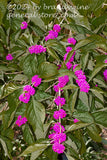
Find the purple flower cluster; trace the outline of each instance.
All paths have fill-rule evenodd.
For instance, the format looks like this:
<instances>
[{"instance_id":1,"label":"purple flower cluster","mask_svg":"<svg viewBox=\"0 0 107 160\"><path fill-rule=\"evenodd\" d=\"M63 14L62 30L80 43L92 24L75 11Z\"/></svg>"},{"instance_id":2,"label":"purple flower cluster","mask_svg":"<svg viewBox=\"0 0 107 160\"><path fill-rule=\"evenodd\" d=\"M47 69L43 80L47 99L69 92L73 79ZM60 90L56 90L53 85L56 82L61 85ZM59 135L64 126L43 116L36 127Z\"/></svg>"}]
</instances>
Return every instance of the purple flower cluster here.
<instances>
[{"instance_id":1,"label":"purple flower cluster","mask_svg":"<svg viewBox=\"0 0 107 160\"><path fill-rule=\"evenodd\" d=\"M75 39L71 37L72 38L68 38L68 43L75 45L76 44L76 40Z\"/></svg>"},{"instance_id":2,"label":"purple flower cluster","mask_svg":"<svg viewBox=\"0 0 107 160\"><path fill-rule=\"evenodd\" d=\"M58 24L56 24L53 26L53 30L50 30L48 35L45 37L45 41L48 41L50 39L54 39L58 37L58 32L60 32L61 28Z\"/></svg>"},{"instance_id":3,"label":"purple flower cluster","mask_svg":"<svg viewBox=\"0 0 107 160\"><path fill-rule=\"evenodd\" d=\"M87 94L90 88L90 86L86 80L86 77L83 71L81 69L79 70L78 70L74 72L76 76L77 77L76 82L80 88L80 91L83 92L87 92Z\"/></svg>"},{"instance_id":4,"label":"purple flower cluster","mask_svg":"<svg viewBox=\"0 0 107 160\"><path fill-rule=\"evenodd\" d=\"M62 119L66 117L66 111L62 109L58 110L60 111L55 111L53 116L55 120L56 118L56 120L60 118Z\"/></svg>"},{"instance_id":5,"label":"purple flower cluster","mask_svg":"<svg viewBox=\"0 0 107 160\"><path fill-rule=\"evenodd\" d=\"M53 88L55 92L59 92L59 89L63 88L69 81L69 76L66 75L58 78L59 83L56 85L55 84Z\"/></svg>"},{"instance_id":6,"label":"purple flower cluster","mask_svg":"<svg viewBox=\"0 0 107 160\"><path fill-rule=\"evenodd\" d=\"M19 97L19 100L25 103L28 103L30 99L30 96L33 96L35 93L35 89L30 85L26 85L25 87L24 85L23 92ZM41 81L42 79L38 77L40 76L36 75L32 77L31 81L33 86L36 87L40 85L41 83Z\"/></svg>"},{"instance_id":7,"label":"purple flower cluster","mask_svg":"<svg viewBox=\"0 0 107 160\"><path fill-rule=\"evenodd\" d=\"M22 21L21 28L22 30L27 28L28 25L26 21L24 21L23 23Z\"/></svg>"},{"instance_id":8,"label":"purple flower cluster","mask_svg":"<svg viewBox=\"0 0 107 160\"><path fill-rule=\"evenodd\" d=\"M72 65L72 64L70 63L74 61L74 57L76 53L75 50L73 54L71 57L67 63L66 62L67 69L71 69ZM65 61L69 52L67 52L64 56L64 61Z\"/></svg>"},{"instance_id":9,"label":"purple flower cluster","mask_svg":"<svg viewBox=\"0 0 107 160\"><path fill-rule=\"evenodd\" d=\"M46 52L46 48L45 48L41 45L37 45L33 46L30 46L28 49L31 54L35 53L36 54L43 53L41 52Z\"/></svg>"},{"instance_id":10,"label":"purple flower cluster","mask_svg":"<svg viewBox=\"0 0 107 160\"><path fill-rule=\"evenodd\" d=\"M58 107L59 106L61 105L62 107L64 105L66 101L65 98L61 98L59 95L54 101Z\"/></svg>"},{"instance_id":11,"label":"purple flower cluster","mask_svg":"<svg viewBox=\"0 0 107 160\"><path fill-rule=\"evenodd\" d=\"M69 62L67 62L66 65L67 69L70 70L72 66L73 65Z\"/></svg>"},{"instance_id":12,"label":"purple flower cluster","mask_svg":"<svg viewBox=\"0 0 107 160\"><path fill-rule=\"evenodd\" d=\"M105 69L103 73L105 82L107 82L107 69Z\"/></svg>"},{"instance_id":13,"label":"purple flower cluster","mask_svg":"<svg viewBox=\"0 0 107 160\"><path fill-rule=\"evenodd\" d=\"M31 81L33 86L36 87L40 85L42 80L41 77L40 79L38 75L36 75L32 77Z\"/></svg>"},{"instance_id":14,"label":"purple flower cluster","mask_svg":"<svg viewBox=\"0 0 107 160\"><path fill-rule=\"evenodd\" d=\"M26 85L25 87L24 85L23 91L27 91L29 94L33 96L35 93L35 89L31 86L30 85Z\"/></svg>"},{"instance_id":15,"label":"purple flower cluster","mask_svg":"<svg viewBox=\"0 0 107 160\"><path fill-rule=\"evenodd\" d=\"M107 59L103 62L106 63L107 63Z\"/></svg>"},{"instance_id":16,"label":"purple flower cluster","mask_svg":"<svg viewBox=\"0 0 107 160\"><path fill-rule=\"evenodd\" d=\"M66 131L65 130L64 126L60 125L62 124L58 122L54 124L53 128L54 132L47 137L50 139L51 139L51 143L53 144L52 148L54 152L57 152L59 154L64 152L65 148L66 147L62 144L61 143L65 141L66 141L66 134L62 132Z\"/></svg>"},{"instance_id":17,"label":"purple flower cluster","mask_svg":"<svg viewBox=\"0 0 107 160\"><path fill-rule=\"evenodd\" d=\"M11 54L9 54L6 56L6 60L10 60L10 62L13 58Z\"/></svg>"},{"instance_id":18,"label":"purple flower cluster","mask_svg":"<svg viewBox=\"0 0 107 160\"><path fill-rule=\"evenodd\" d=\"M76 123L80 121L78 119L74 119L74 123Z\"/></svg>"},{"instance_id":19,"label":"purple flower cluster","mask_svg":"<svg viewBox=\"0 0 107 160\"><path fill-rule=\"evenodd\" d=\"M19 115L16 121L16 125L20 126L19 127L27 122L27 118L25 117L23 117L23 119L21 115Z\"/></svg>"},{"instance_id":20,"label":"purple flower cluster","mask_svg":"<svg viewBox=\"0 0 107 160\"><path fill-rule=\"evenodd\" d=\"M75 50L73 54L67 63L66 62L66 66L68 70L71 69L72 65L72 64L70 63L74 61L74 57L76 53ZM66 46L66 52L67 52L64 56L63 60L65 61L69 52L72 50L72 47L68 46L67 48ZM69 42L69 39L68 40Z\"/></svg>"},{"instance_id":21,"label":"purple flower cluster","mask_svg":"<svg viewBox=\"0 0 107 160\"><path fill-rule=\"evenodd\" d=\"M19 100L25 103L28 103L30 99L30 96L33 96L35 94L35 90L32 86L28 85L26 85L25 87L24 85L23 92L19 97Z\"/></svg>"},{"instance_id":22,"label":"purple flower cluster","mask_svg":"<svg viewBox=\"0 0 107 160\"><path fill-rule=\"evenodd\" d=\"M58 24L56 24L53 26L53 30L57 32L60 32L61 28Z\"/></svg>"},{"instance_id":23,"label":"purple flower cluster","mask_svg":"<svg viewBox=\"0 0 107 160\"><path fill-rule=\"evenodd\" d=\"M63 153L65 149L65 146L62 144L55 142L57 143L54 143L52 147L53 151L58 153L59 154Z\"/></svg>"}]
</instances>

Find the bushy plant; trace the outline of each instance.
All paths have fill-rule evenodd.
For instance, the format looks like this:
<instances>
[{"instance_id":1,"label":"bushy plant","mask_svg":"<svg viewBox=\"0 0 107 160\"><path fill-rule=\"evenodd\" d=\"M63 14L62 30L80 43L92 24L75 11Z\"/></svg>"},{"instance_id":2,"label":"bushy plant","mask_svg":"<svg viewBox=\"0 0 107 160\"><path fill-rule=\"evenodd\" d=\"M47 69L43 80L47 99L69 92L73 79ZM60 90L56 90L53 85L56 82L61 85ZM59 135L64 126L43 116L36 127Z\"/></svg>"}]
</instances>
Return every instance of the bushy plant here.
<instances>
[{"instance_id":1,"label":"bushy plant","mask_svg":"<svg viewBox=\"0 0 107 160\"><path fill-rule=\"evenodd\" d=\"M36 160L55 160L59 159L78 160L83 160L102 159L106 156L99 152L102 150L102 141L101 132L104 127L107 127L107 111L106 107L107 89L107 39L106 41L107 31L105 9L106 4L104 0L87 1L71 0L51 1L47 0L17 1L6 1L0 0L0 7L1 22L0 31L0 158L3 160L24 157L24 159Z\"/></svg>"}]
</instances>

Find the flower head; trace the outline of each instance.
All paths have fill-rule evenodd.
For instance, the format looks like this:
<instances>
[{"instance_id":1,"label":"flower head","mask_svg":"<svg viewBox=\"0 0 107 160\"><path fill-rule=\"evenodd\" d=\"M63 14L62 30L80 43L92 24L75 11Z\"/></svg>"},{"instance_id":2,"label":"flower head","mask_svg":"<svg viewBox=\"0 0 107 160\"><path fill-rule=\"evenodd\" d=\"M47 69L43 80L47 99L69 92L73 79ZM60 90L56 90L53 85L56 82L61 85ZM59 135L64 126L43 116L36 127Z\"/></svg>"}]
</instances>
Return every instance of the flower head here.
<instances>
[{"instance_id":1,"label":"flower head","mask_svg":"<svg viewBox=\"0 0 107 160\"><path fill-rule=\"evenodd\" d=\"M79 79L81 80L76 79L76 82L80 88L80 92L87 92L88 94L90 87L90 86L85 79Z\"/></svg>"},{"instance_id":2,"label":"flower head","mask_svg":"<svg viewBox=\"0 0 107 160\"><path fill-rule=\"evenodd\" d=\"M27 122L27 118L25 117L22 118L21 115L19 115L16 121L16 125L20 126L19 127Z\"/></svg>"},{"instance_id":3,"label":"flower head","mask_svg":"<svg viewBox=\"0 0 107 160\"><path fill-rule=\"evenodd\" d=\"M69 76L67 75L63 76L58 78L59 82L58 84L59 88L63 88L69 81Z\"/></svg>"},{"instance_id":4,"label":"flower head","mask_svg":"<svg viewBox=\"0 0 107 160\"><path fill-rule=\"evenodd\" d=\"M42 79L38 77L40 76L36 75L32 77L31 82L32 80L32 85L35 87L39 86L41 83L41 81Z\"/></svg>"},{"instance_id":5,"label":"flower head","mask_svg":"<svg viewBox=\"0 0 107 160\"><path fill-rule=\"evenodd\" d=\"M22 30L27 28L28 25L26 21L24 21L23 23L22 21L21 28Z\"/></svg>"},{"instance_id":6,"label":"flower head","mask_svg":"<svg viewBox=\"0 0 107 160\"><path fill-rule=\"evenodd\" d=\"M30 46L28 49L31 54L34 53L35 53L35 46Z\"/></svg>"},{"instance_id":7,"label":"flower head","mask_svg":"<svg viewBox=\"0 0 107 160\"><path fill-rule=\"evenodd\" d=\"M71 37L72 38L68 38L68 43L75 45L76 44L76 40L75 39Z\"/></svg>"},{"instance_id":8,"label":"flower head","mask_svg":"<svg viewBox=\"0 0 107 160\"><path fill-rule=\"evenodd\" d=\"M48 138L51 139L52 144L53 142L56 143L56 142L61 143L65 141L66 141L66 134L64 133L53 133L49 135Z\"/></svg>"},{"instance_id":9,"label":"flower head","mask_svg":"<svg viewBox=\"0 0 107 160\"><path fill-rule=\"evenodd\" d=\"M66 52L70 52L72 49L73 48L69 46L67 47L66 48Z\"/></svg>"},{"instance_id":10,"label":"flower head","mask_svg":"<svg viewBox=\"0 0 107 160\"><path fill-rule=\"evenodd\" d=\"M65 149L65 146L62 144L55 142L57 143L54 143L52 147L53 151L58 153L59 154L63 153Z\"/></svg>"},{"instance_id":11,"label":"flower head","mask_svg":"<svg viewBox=\"0 0 107 160\"><path fill-rule=\"evenodd\" d=\"M55 31L51 30L50 29L49 34L51 34L55 37L53 38L56 38L58 37L58 33Z\"/></svg>"},{"instance_id":12,"label":"flower head","mask_svg":"<svg viewBox=\"0 0 107 160\"><path fill-rule=\"evenodd\" d=\"M61 106L59 105L63 106L64 105L66 101L65 98L62 98L59 96L53 101L57 104L55 105Z\"/></svg>"},{"instance_id":13,"label":"flower head","mask_svg":"<svg viewBox=\"0 0 107 160\"><path fill-rule=\"evenodd\" d=\"M26 85L25 87L24 85L23 91L27 91L30 95L34 95L35 94L35 90L32 86L28 85Z\"/></svg>"},{"instance_id":14,"label":"flower head","mask_svg":"<svg viewBox=\"0 0 107 160\"><path fill-rule=\"evenodd\" d=\"M28 49L31 54L33 53L38 54L44 52L46 52L46 48L45 48L41 45L36 45L34 46L30 46Z\"/></svg>"},{"instance_id":15,"label":"flower head","mask_svg":"<svg viewBox=\"0 0 107 160\"><path fill-rule=\"evenodd\" d=\"M30 99L30 94L28 93L23 93L19 96L19 100L25 103L28 103Z\"/></svg>"},{"instance_id":16,"label":"flower head","mask_svg":"<svg viewBox=\"0 0 107 160\"><path fill-rule=\"evenodd\" d=\"M58 24L56 24L53 26L53 30L57 32L60 32L61 28Z\"/></svg>"},{"instance_id":17,"label":"flower head","mask_svg":"<svg viewBox=\"0 0 107 160\"><path fill-rule=\"evenodd\" d=\"M45 41L46 41L50 39L54 39L58 37L58 32L51 30L50 30L48 35L45 37Z\"/></svg>"},{"instance_id":18,"label":"flower head","mask_svg":"<svg viewBox=\"0 0 107 160\"><path fill-rule=\"evenodd\" d=\"M74 123L76 123L80 121L78 119L74 119Z\"/></svg>"},{"instance_id":19,"label":"flower head","mask_svg":"<svg viewBox=\"0 0 107 160\"><path fill-rule=\"evenodd\" d=\"M60 125L62 124L58 122L54 124L53 129L56 133L60 133L65 131L65 130L64 126Z\"/></svg>"},{"instance_id":20,"label":"flower head","mask_svg":"<svg viewBox=\"0 0 107 160\"><path fill-rule=\"evenodd\" d=\"M56 118L56 120L60 118L62 119L66 117L66 111L65 111L62 109L58 110L60 111L55 111L53 116L55 120Z\"/></svg>"},{"instance_id":21,"label":"flower head","mask_svg":"<svg viewBox=\"0 0 107 160\"><path fill-rule=\"evenodd\" d=\"M69 62L67 62L66 65L67 69L70 70L72 66L73 65Z\"/></svg>"},{"instance_id":22,"label":"flower head","mask_svg":"<svg viewBox=\"0 0 107 160\"><path fill-rule=\"evenodd\" d=\"M9 54L6 56L6 60L10 60L10 62L13 58L11 54Z\"/></svg>"}]
</instances>

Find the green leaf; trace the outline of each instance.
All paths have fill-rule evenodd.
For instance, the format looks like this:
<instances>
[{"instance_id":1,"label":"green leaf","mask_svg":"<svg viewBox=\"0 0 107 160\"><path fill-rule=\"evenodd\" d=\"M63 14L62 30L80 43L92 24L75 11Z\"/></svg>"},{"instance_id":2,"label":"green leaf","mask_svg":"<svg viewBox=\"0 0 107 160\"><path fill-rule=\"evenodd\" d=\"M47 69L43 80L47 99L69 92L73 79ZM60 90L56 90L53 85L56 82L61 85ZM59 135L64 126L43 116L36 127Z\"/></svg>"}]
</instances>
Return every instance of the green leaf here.
<instances>
[{"instance_id":1,"label":"green leaf","mask_svg":"<svg viewBox=\"0 0 107 160\"><path fill-rule=\"evenodd\" d=\"M52 146L50 146L45 150L44 154L46 155L46 158L47 156L49 160L52 160L50 159L54 160L58 160L57 156L58 158L58 154L52 150Z\"/></svg>"},{"instance_id":2,"label":"green leaf","mask_svg":"<svg viewBox=\"0 0 107 160\"><path fill-rule=\"evenodd\" d=\"M52 48L48 47L47 46L47 51L51 56L57 60L60 60L59 56L57 54Z\"/></svg>"},{"instance_id":3,"label":"green leaf","mask_svg":"<svg viewBox=\"0 0 107 160\"><path fill-rule=\"evenodd\" d=\"M66 144L68 149L69 149L69 155L76 159L77 160L79 160L79 156L77 152L70 146Z\"/></svg>"},{"instance_id":4,"label":"green leaf","mask_svg":"<svg viewBox=\"0 0 107 160\"><path fill-rule=\"evenodd\" d=\"M35 95L34 96L35 99L41 102L48 99L55 97L51 95L42 91L37 91Z\"/></svg>"},{"instance_id":5,"label":"green leaf","mask_svg":"<svg viewBox=\"0 0 107 160\"><path fill-rule=\"evenodd\" d=\"M48 42L46 44L47 47L50 47L54 49L54 50L58 52L58 54L59 54L63 57L64 56L66 52L64 47L59 41L55 40L48 40Z\"/></svg>"},{"instance_id":6,"label":"green leaf","mask_svg":"<svg viewBox=\"0 0 107 160\"><path fill-rule=\"evenodd\" d=\"M79 87L74 84L69 84L64 87L63 88L64 90L73 89L78 89Z\"/></svg>"},{"instance_id":7,"label":"green leaf","mask_svg":"<svg viewBox=\"0 0 107 160\"><path fill-rule=\"evenodd\" d=\"M93 18L91 24L95 27L93 28L98 28L100 25L105 24L106 20L106 15L101 15L101 16Z\"/></svg>"},{"instance_id":8,"label":"green leaf","mask_svg":"<svg viewBox=\"0 0 107 160\"><path fill-rule=\"evenodd\" d=\"M34 131L39 128L41 130L43 130L43 123L45 119L45 109L42 103L38 102L39 101L34 100L34 97L32 97L31 101L28 103L26 111L26 116L28 120L28 121L32 126Z\"/></svg>"},{"instance_id":9,"label":"green leaf","mask_svg":"<svg viewBox=\"0 0 107 160\"><path fill-rule=\"evenodd\" d=\"M73 71L69 71L68 69L60 69L59 71L58 69L59 75L60 76L68 75L71 79L72 77L76 79L76 77Z\"/></svg>"},{"instance_id":10,"label":"green leaf","mask_svg":"<svg viewBox=\"0 0 107 160\"><path fill-rule=\"evenodd\" d=\"M38 150L36 151L31 154L30 160L36 160L42 153L46 148L42 148L44 149Z\"/></svg>"},{"instance_id":11,"label":"green leaf","mask_svg":"<svg viewBox=\"0 0 107 160\"><path fill-rule=\"evenodd\" d=\"M34 139L30 128L28 124L26 123L24 127L22 128L23 130L23 135L24 139L26 142L26 143L30 145L34 143Z\"/></svg>"},{"instance_id":12,"label":"green leaf","mask_svg":"<svg viewBox=\"0 0 107 160\"><path fill-rule=\"evenodd\" d=\"M90 89L90 92L91 90L93 94L99 99L103 102L104 102L104 98L102 94L100 93L101 92L95 89Z\"/></svg>"},{"instance_id":13,"label":"green leaf","mask_svg":"<svg viewBox=\"0 0 107 160\"><path fill-rule=\"evenodd\" d=\"M96 45L96 47L101 48L105 50L107 50L106 39L99 35L95 34L91 35L89 38L88 36L88 40L94 41L94 42Z\"/></svg>"},{"instance_id":14,"label":"green leaf","mask_svg":"<svg viewBox=\"0 0 107 160\"><path fill-rule=\"evenodd\" d=\"M89 81L91 81L93 77L94 77L100 72L102 68L106 66L105 64L99 64L97 65L96 65L89 78Z\"/></svg>"},{"instance_id":15,"label":"green leaf","mask_svg":"<svg viewBox=\"0 0 107 160\"><path fill-rule=\"evenodd\" d=\"M87 111L88 109L89 111L89 105L88 100L89 102L87 93L83 92L80 92L79 94L79 98L82 102L84 107L85 106Z\"/></svg>"},{"instance_id":16,"label":"green leaf","mask_svg":"<svg viewBox=\"0 0 107 160\"><path fill-rule=\"evenodd\" d=\"M37 62L36 55L34 54L30 54L26 56L21 63L22 63L22 68L25 75L30 79L32 79L30 78L36 74L38 70L37 67L38 63Z\"/></svg>"},{"instance_id":17,"label":"green leaf","mask_svg":"<svg viewBox=\"0 0 107 160\"><path fill-rule=\"evenodd\" d=\"M85 140L85 136L83 136L83 130L77 130L76 133L76 137L81 143L81 145L79 149L79 152L82 156L82 154L86 153L86 147Z\"/></svg>"},{"instance_id":18,"label":"green leaf","mask_svg":"<svg viewBox=\"0 0 107 160\"><path fill-rule=\"evenodd\" d=\"M37 59L38 65L39 66L44 62L46 62L46 55L44 53L42 54L37 55Z\"/></svg>"},{"instance_id":19,"label":"green leaf","mask_svg":"<svg viewBox=\"0 0 107 160\"><path fill-rule=\"evenodd\" d=\"M41 78L49 78L58 74L57 67L56 65L48 62L46 62L42 63L39 67L39 74Z\"/></svg>"},{"instance_id":20,"label":"green leaf","mask_svg":"<svg viewBox=\"0 0 107 160\"><path fill-rule=\"evenodd\" d=\"M84 102L79 99L76 105L76 109L79 111L89 111L89 108L86 104L82 103Z\"/></svg>"},{"instance_id":21,"label":"green leaf","mask_svg":"<svg viewBox=\"0 0 107 160\"><path fill-rule=\"evenodd\" d=\"M97 142L101 142L102 139L100 135L98 134L100 134L99 129L95 124L93 124L87 127L87 131L89 135L93 140Z\"/></svg>"},{"instance_id":22,"label":"green leaf","mask_svg":"<svg viewBox=\"0 0 107 160\"><path fill-rule=\"evenodd\" d=\"M8 129L4 129L1 131L1 135L9 139L13 140L14 136L14 133L12 129L10 128L6 128Z\"/></svg>"},{"instance_id":23,"label":"green leaf","mask_svg":"<svg viewBox=\"0 0 107 160\"><path fill-rule=\"evenodd\" d=\"M17 74L14 78L15 81L27 81L28 79L26 75L21 74Z\"/></svg>"},{"instance_id":24,"label":"green leaf","mask_svg":"<svg viewBox=\"0 0 107 160\"><path fill-rule=\"evenodd\" d=\"M6 11L7 1L8 0L3 0L5 1L1 0L0 3L0 26L1 24Z\"/></svg>"},{"instance_id":25,"label":"green leaf","mask_svg":"<svg viewBox=\"0 0 107 160\"><path fill-rule=\"evenodd\" d=\"M73 30L77 33L79 33L83 35L85 38L85 34L93 34L93 32L92 31L87 29L86 27L76 24L73 22L69 24L70 28L69 26L69 29ZM64 26L68 29L68 25L66 23Z\"/></svg>"},{"instance_id":26,"label":"green leaf","mask_svg":"<svg viewBox=\"0 0 107 160\"><path fill-rule=\"evenodd\" d=\"M74 17L74 19L76 24L84 27L88 29L89 30L91 30L89 22L87 17L82 16L78 15Z\"/></svg>"},{"instance_id":27,"label":"green leaf","mask_svg":"<svg viewBox=\"0 0 107 160\"><path fill-rule=\"evenodd\" d=\"M1 99L2 99L9 95L15 91L22 88L21 86L18 86L14 83L10 82L10 83L5 84L2 89L2 94L0 98Z\"/></svg>"},{"instance_id":28,"label":"green leaf","mask_svg":"<svg viewBox=\"0 0 107 160\"><path fill-rule=\"evenodd\" d=\"M91 116L91 113L87 112L78 111L74 112L73 116L78 119L84 122L89 123L94 123L94 119L92 114Z\"/></svg>"},{"instance_id":29,"label":"green leaf","mask_svg":"<svg viewBox=\"0 0 107 160\"><path fill-rule=\"evenodd\" d=\"M44 32L39 26L35 25L33 26L35 27L31 26L30 26L33 31L39 36L43 36L44 34Z\"/></svg>"},{"instance_id":30,"label":"green leaf","mask_svg":"<svg viewBox=\"0 0 107 160\"><path fill-rule=\"evenodd\" d=\"M78 93L78 89L76 89L71 95L68 102L68 106L73 114L74 111L74 109L76 102Z\"/></svg>"},{"instance_id":31,"label":"green leaf","mask_svg":"<svg viewBox=\"0 0 107 160\"><path fill-rule=\"evenodd\" d=\"M96 123L101 125L105 127L107 127L107 111L98 111L96 112L95 112L92 114L94 118Z\"/></svg>"},{"instance_id":32,"label":"green leaf","mask_svg":"<svg viewBox=\"0 0 107 160\"><path fill-rule=\"evenodd\" d=\"M66 132L71 132L75 130L89 126L91 123L87 123L79 122L74 124L73 124L68 128Z\"/></svg>"},{"instance_id":33,"label":"green leaf","mask_svg":"<svg viewBox=\"0 0 107 160\"><path fill-rule=\"evenodd\" d=\"M38 151L36 152L38 153L39 151L40 155L43 151L44 150L51 144L44 144L40 143L42 144L38 143L36 143L30 146L20 155L18 156L20 157L26 155L30 153Z\"/></svg>"},{"instance_id":34,"label":"green leaf","mask_svg":"<svg viewBox=\"0 0 107 160\"><path fill-rule=\"evenodd\" d=\"M90 42L91 44L91 40L87 39L83 39L85 40L80 40L76 45L74 48L74 50L76 50L82 47L87 46Z\"/></svg>"},{"instance_id":35,"label":"green leaf","mask_svg":"<svg viewBox=\"0 0 107 160\"><path fill-rule=\"evenodd\" d=\"M81 63L82 66L83 71L84 70L87 64L89 56L89 53L85 53L87 54L83 54L81 57L82 65Z\"/></svg>"},{"instance_id":36,"label":"green leaf","mask_svg":"<svg viewBox=\"0 0 107 160\"><path fill-rule=\"evenodd\" d=\"M8 105L9 109L8 110L3 112L3 124L4 128L6 128L10 126L13 121L15 114L17 108L20 102L19 99L19 95L21 94L22 90L19 89L19 90L14 91L13 93L9 95L7 99L8 101Z\"/></svg>"},{"instance_id":37,"label":"green leaf","mask_svg":"<svg viewBox=\"0 0 107 160\"><path fill-rule=\"evenodd\" d=\"M0 141L4 150L6 157L7 155L10 159L9 155L6 143L5 142L0 135Z\"/></svg>"},{"instance_id":38,"label":"green leaf","mask_svg":"<svg viewBox=\"0 0 107 160\"><path fill-rule=\"evenodd\" d=\"M0 27L0 38L3 43L6 43L6 34L3 28L2 27L1 25ZM0 14L2 14L1 12Z\"/></svg>"}]
</instances>

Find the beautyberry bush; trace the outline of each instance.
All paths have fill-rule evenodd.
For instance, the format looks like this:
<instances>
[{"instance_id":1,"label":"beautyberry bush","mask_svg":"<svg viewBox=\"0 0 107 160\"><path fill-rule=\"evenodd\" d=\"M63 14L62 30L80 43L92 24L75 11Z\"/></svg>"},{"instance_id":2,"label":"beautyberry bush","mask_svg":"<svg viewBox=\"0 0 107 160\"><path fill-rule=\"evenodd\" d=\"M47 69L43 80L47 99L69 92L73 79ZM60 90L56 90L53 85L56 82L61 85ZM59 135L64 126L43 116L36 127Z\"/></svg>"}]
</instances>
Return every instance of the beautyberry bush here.
<instances>
[{"instance_id":1,"label":"beautyberry bush","mask_svg":"<svg viewBox=\"0 0 107 160\"><path fill-rule=\"evenodd\" d=\"M91 160L104 159L103 144L104 140L101 134L103 128L107 127L107 72L107 31L105 11L105 1L101 0L101 3L97 0L88 2L76 0L68 1L64 0L60 1L53 0L44 2L43 0L38 1L34 0L25 2L21 0L17 1L13 0L14 1L4 1L0 2L2 7L0 13L1 17L0 22L1 26L0 27L0 156L1 160L15 159L40 160L59 160L63 159L74 160ZM34 12L36 16L32 15Z\"/></svg>"}]
</instances>

